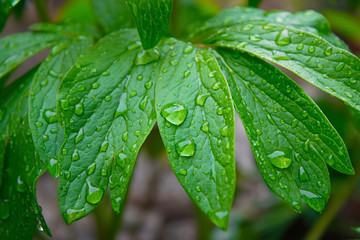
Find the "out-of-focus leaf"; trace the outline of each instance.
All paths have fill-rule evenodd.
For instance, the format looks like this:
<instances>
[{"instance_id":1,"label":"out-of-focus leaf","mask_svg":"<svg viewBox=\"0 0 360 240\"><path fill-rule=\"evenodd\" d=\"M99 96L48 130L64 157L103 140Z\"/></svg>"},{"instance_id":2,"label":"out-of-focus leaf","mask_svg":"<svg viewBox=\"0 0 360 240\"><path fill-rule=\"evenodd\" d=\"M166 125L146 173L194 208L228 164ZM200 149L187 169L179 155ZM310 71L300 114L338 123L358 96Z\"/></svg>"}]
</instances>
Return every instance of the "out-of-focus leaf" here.
<instances>
[{"instance_id":1,"label":"out-of-focus leaf","mask_svg":"<svg viewBox=\"0 0 360 240\"><path fill-rule=\"evenodd\" d=\"M164 36L167 31L170 19L171 12L172 6L172 0L126 0L126 2L129 7L134 20L136 24L143 48L146 50L154 47L160 40Z\"/></svg>"},{"instance_id":2,"label":"out-of-focus leaf","mask_svg":"<svg viewBox=\"0 0 360 240\"><path fill-rule=\"evenodd\" d=\"M20 1L18 0L1 0L0 3L0 32L1 32L10 13L12 8Z\"/></svg>"}]
</instances>

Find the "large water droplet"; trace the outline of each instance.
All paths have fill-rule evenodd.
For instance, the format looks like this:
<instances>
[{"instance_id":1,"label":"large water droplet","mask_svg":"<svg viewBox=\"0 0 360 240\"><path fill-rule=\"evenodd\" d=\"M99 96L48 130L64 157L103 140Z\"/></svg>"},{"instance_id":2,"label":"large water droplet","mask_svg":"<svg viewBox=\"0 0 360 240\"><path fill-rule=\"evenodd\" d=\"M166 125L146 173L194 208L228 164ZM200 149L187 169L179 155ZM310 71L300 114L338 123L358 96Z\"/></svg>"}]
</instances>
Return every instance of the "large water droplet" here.
<instances>
[{"instance_id":1,"label":"large water droplet","mask_svg":"<svg viewBox=\"0 0 360 240\"><path fill-rule=\"evenodd\" d=\"M268 155L268 156L270 160L271 164L278 168L284 169L289 167L290 166L292 161L291 159L286 157L284 152L280 151L276 151L272 153Z\"/></svg>"},{"instance_id":2,"label":"large water droplet","mask_svg":"<svg viewBox=\"0 0 360 240\"><path fill-rule=\"evenodd\" d=\"M165 105L164 105L161 110L161 115L169 122L177 126L183 123L187 115L188 109L181 104L177 103L170 103Z\"/></svg>"},{"instance_id":3,"label":"large water droplet","mask_svg":"<svg viewBox=\"0 0 360 240\"><path fill-rule=\"evenodd\" d=\"M58 177L59 174L58 161L56 158L51 158L48 162L48 170L51 175L55 177Z\"/></svg>"},{"instance_id":4,"label":"large water droplet","mask_svg":"<svg viewBox=\"0 0 360 240\"><path fill-rule=\"evenodd\" d=\"M146 50L144 50L139 52L137 56L135 64L138 65L144 65L148 63L153 62L159 59L160 55L159 51L155 48L152 49Z\"/></svg>"},{"instance_id":5,"label":"large water droplet","mask_svg":"<svg viewBox=\"0 0 360 240\"><path fill-rule=\"evenodd\" d=\"M48 124L51 124L57 122L57 118L56 113L53 109L45 109L43 112L43 117Z\"/></svg>"},{"instance_id":6,"label":"large water droplet","mask_svg":"<svg viewBox=\"0 0 360 240\"><path fill-rule=\"evenodd\" d=\"M276 37L275 42L277 45L281 46L285 46L290 44L291 42L291 36L290 38L289 33L287 29L283 29L285 30L280 31Z\"/></svg>"},{"instance_id":7,"label":"large water droplet","mask_svg":"<svg viewBox=\"0 0 360 240\"><path fill-rule=\"evenodd\" d=\"M178 153L180 156L189 157L193 156L195 152L196 147L194 142L192 138L188 138L190 139L184 139L179 141L176 145L176 149Z\"/></svg>"},{"instance_id":8,"label":"large water droplet","mask_svg":"<svg viewBox=\"0 0 360 240\"><path fill-rule=\"evenodd\" d=\"M103 190L97 187L91 185L89 181L87 184L86 199L86 201L91 204L98 204L101 200L103 196L104 192Z\"/></svg>"},{"instance_id":9,"label":"large water droplet","mask_svg":"<svg viewBox=\"0 0 360 240\"><path fill-rule=\"evenodd\" d=\"M67 222L70 223L83 217L84 215L85 217L85 210L84 208L80 209L77 209L71 208L67 210L66 213Z\"/></svg>"}]
</instances>

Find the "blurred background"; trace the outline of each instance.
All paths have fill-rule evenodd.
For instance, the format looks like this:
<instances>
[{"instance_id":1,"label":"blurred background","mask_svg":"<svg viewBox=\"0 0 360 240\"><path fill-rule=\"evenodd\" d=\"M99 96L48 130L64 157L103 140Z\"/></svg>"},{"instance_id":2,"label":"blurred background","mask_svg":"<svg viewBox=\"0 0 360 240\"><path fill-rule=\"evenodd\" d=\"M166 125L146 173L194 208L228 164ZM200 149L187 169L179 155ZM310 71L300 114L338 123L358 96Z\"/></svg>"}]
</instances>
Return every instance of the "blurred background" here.
<instances>
[{"instance_id":1,"label":"blurred background","mask_svg":"<svg viewBox=\"0 0 360 240\"><path fill-rule=\"evenodd\" d=\"M358 176L360 169L360 116L355 115L347 106L285 71L293 79L315 100L345 141L351 158L358 174L354 176L346 176L330 170L332 185L332 194L324 212L320 214L304 206L303 213L297 213L269 190L263 181L255 163L245 132L239 119L236 122L237 190L231 214L229 230L224 232L213 226L203 214L198 211L178 182L169 165L157 128L155 128L145 143L138 157L126 204L121 214L115 215L110 207L109 197L106 196L96 210L87 217L68 226L61 217L57 200L57 180L46 174L40 177L37 186L38 203L43 207L43 214L53 235L53 239L84 239L89 240L96 239L147 240L164 239L209 240L262 239L266 240L295 239L315 240L320 239L360 239L360 182ZM233 0L174 0L174 13L171 21L172 29L169 34L182 39L202 21L217 14L222 9L238 5L256 5L265 10L284 10L294 12L309 9L317 10L327 17L334 32L346 42L354 54L360 55L360 0L265 0L261 1ZM40 21L59 22L66 18L90 23L95 22L89 0L21 0L14 10L0 36L27 31L29 26ZM48 53L44 52L26 62L15 72L13 79L45 58ZM34 239L50 239L39 232Z\"/></svg>"}]
</instances>

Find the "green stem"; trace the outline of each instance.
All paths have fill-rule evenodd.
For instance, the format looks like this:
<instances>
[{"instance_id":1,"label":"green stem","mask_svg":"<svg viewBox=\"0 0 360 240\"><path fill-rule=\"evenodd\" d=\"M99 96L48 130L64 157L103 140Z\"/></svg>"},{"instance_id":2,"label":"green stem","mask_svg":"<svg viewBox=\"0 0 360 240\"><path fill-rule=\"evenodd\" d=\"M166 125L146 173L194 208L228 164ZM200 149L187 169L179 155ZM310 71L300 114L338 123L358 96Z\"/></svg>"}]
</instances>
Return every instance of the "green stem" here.
<instances>
[{"instance_id":1,"label":"green stem","mask_svg":"<svg viewBox=\"0 0 360 240\"><path fill-rule=\"evenodd\" d=\"M197 227L198 232L197 235L198 233L197 239L200 240L210 240L211 238L212 231L214 228L214 226L206 215L202 212L195 206L194 207L195 211L195 215L197 223L198 229Z\"/></svg>"},{"instance_id":2,"label":"green stem","mask_svg":"<svg viewBox=\"0 0 360 240\"><path fill-rule=\"evenodd\" d=\"M39 17L42 22L49 22L50 20L49 14L47 10L47 1L45 0L34 0L35 6Z\"/></svg>"},{"instance_id":3,"label":"green stem","mask_svg":"<svg viewBox=\"0 0 360 240\"><path fill-rule=\"evenodd\" d=\"M319 218L315 224L310 230L307 234L304 239L307 240L316 240L320 239L323 234L326 230L341 208L348 198L352 193L355 187L357 179L356 175L347 178L341 185L339 191L334 194L331 202L329 202L329 205L324 212Z\"/></svg>"}]
</instances>

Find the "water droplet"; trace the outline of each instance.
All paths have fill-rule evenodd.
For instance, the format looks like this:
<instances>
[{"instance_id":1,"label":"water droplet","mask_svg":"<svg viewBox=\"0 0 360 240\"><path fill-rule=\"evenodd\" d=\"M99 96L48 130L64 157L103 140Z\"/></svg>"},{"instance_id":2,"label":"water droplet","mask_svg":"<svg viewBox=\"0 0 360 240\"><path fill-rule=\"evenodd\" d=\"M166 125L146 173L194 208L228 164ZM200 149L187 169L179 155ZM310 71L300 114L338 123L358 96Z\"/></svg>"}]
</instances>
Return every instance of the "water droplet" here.
<instances>
[{"instance_id":1,"label":"water droplet","mask_svg":"<svg viewBox=\"0 0 360 240\"><path fill-rule=\"evenodd\" d=\"M183 169L181 169L178 173L181 175L186 176L187 174L187 170Z\"/></svg>"},{"instance_id":2,"label":"water droplet","mask_svg":"<svg viewBox=\"0 0 360 240\"><path fill-rule=\"evenodd\" d=\"M243 26L243 30L247 31L253 29L253 25L251 24L245 24L247 25Z\"/></svg>"},{"instance_id":3,"label":"water droplet","mask_svg":"<svg viewBox=\"0 0 360 240\"><path fill-rule=\"evenodd\" d=\"M108 146L108 141L106 140L103 142L102 143L100 148L100 152L105 152L107 150Z\"/></svg>"},{"instance_id":4,"label":"water droplet","mask_svg":"<svg viewBox=\"0 0 360 240\"><path fill-rule=\"evenodd\" d=\"M161 110L161 115L169 122L177 126L183 123L187 115L188 109L181 104L177 103L170 103L165 105L164 105Z\"/></svg>"},{"instance_id":5,"label":"water droplet","mask_svg":"<svg viewBox=\"0 0 360 240\"><path fill-rule=\"evenodd\" d=\"M108 175L108 171L106 169L102 169L101 174L103 176L107 176Z\"/></svg>"},{"instance_id":6,"label":"water droplet","mask_svg":"<svg viewBox=\"0 0 360 240\"><path fill-rule=\"evenodd\" d=\"M223 219L224 218L228 215L228 211L219 211L214 214L220 219Z\"/></svg>"},{"instance_id":7,"label":"water droplet","mask_svg":"<svg viewBox=\"0 0 360 240\"><path fill-rule=\"evenodd\" d=\"M293 118L291 125L293 128L297 126L299 122L299 120L295 118L294 120Z\"/></svg>"},{"instance_id":8,"label":"water droplet","mask_svg":"<svg viewBox=\"0 0 360 240\"><path fill-rule=\"evenodd\" d=\"M335 71L339 72L340 71L345 67L345 64L342 62L340 63L335 67Z\"/></svg>"},{"instance_id":9,"label":"water droplet","mask_svg":"<svg viewBox=\"0 0 360 240\"><path fill-rule=\"evenodd\" d=\"M138 65L143 65L147 64L151 62L153 62L159 59L160 55L159 51L155 48L147 50L144 50L139 52L137 56L135 64Z\"/></svg>"},{"instance_id":10,"label":"water droplet","mask_svg":"<svg viewBox=\"0 0 360 240\"><path fill-rule=\"evenodd\" d=\"M48 79L44 79L44 80L40 82L40 86L43 87L47 86L48 82Z\"/></svg>"},{"instance_id":11,"label":"water droplet","mask_svg":"<svg viewBox=\"0 0 360 240\"><path fill-rule=\"evenodd\" d=\"M261 39L262 41L262 37L260 35L256 34L252 34L249 36L249 40L256 42L260 41Z\"/></svg>"},{"instance_id":12,"label":"water droplet","mask_svg":"<svg viewBox=\"0 0 360 240\"><path fill-rule=\"evenodd\" d=\"M196 104L200 106L203 106L206 100L210 95L211 94L207 93L205 94L201 94L196 97Z\"/></svg>"},{"instance_id":13,"label":"water droplet","mask_svg":"<svg viewBox=\"0 0 360 240\"><path fill-rule=\"evenodd\" d=\"M48 162L48 170L51 175L55 177L58 177L58 160L55 158L51 158Z\"/></svg>"},{"instance_id":14,"label":"water droplet","mask_svg":"<svg viewBox=\"0 0 360 240\"><path fill-rule=\"evenodd\" d=\"M187 45L186 47L185 45L183 52L186 54L188 54L192 52L193 51L193 47L191 45Z\"/></svg>"},{"instance_id":15,"label":"water droplet","mask_svg":"<svg viewBox=\"0 0 360 240\"><path fill-rule=\"evenodd\" d=\"M301 204L298 202L296 201L292 203L292 207L296 210L294 211L301 212Z\"/></svg>"},{"instance_id":16,"label":"water droplet","mask_svg":"<svg viewBox=\"0 0 360 240\"><path fill-rule=\"evenodd\" d=\"M127 158L126 154L122 153L119 153L115 158L115 160L118 166L122 168L123 169L125 169L126 162Z\"/></svg>"},{"instance_id":17,"label":"water droplet","mask_svg":"<svg viewBox=\"0 0 360 240\"><path fill-rule=\"evenodd\" d=\"M187 78L190 74L190 71L186 70L183 75L185 77L183 78Z\"/></svg>"},{"instance_id":18,"label":"water droplet","mask_svg":"<svg viewBox=\"0 0 360 240\"><path fill-rule=\"evenodd\" d=\"M82 91L86 90L85 89L85 85L81 83L78 83L80 84L76 84L72 89L70 89L69 93L72 94Z\"/></svg>"},{"instance_id":19,"label":"water droplet","mask_svg":"<svg viewBox=\"0 0 360 240\"><path fill-rule=\"evenodd\" d=\"M146 83L145 82L144 86L148 91L151 87L153 83L151 82L153 81L150 81Z\"/></svg>"},{"instance_id":20,"label":"water droplet","mask_svg":"<svg viewBox=\"0 0 360 240\"><path fill-rule=\"evenodd\" d=\"M290 44L291 42L291 36L290 38L289 33L287 29L283 29L285 30L280 31L276 37L275 42L277 45L281 46L285 46Z\"/></svg>"},{"instance_id":21,"label":"water droplet","mask_svg":"<svg viewBox=\"0 0 360 240\"><path fill-rule=\"evenodd\" d=\"M333 48L330 46L329 46L325 49L324 53L326 56L330 56L332 54Z\"/></svg>"},{"instance_id":22,"label":"water droplet","mask_svg":"<svg viewBox=\"0 0 360 240\"><path fill-rule=\"evenodd\" d=\"M91 204L98 204L101 200L103 196L104 192L103 190L97 187L91 185L89 181L87 184L86 199L86 201Z\"/></svg>"},{"instance_id":23,"label":"water droplet","mask_svg":"<svg viewBox=\"0 0 360 240\"><path fill-rule=\"evenodd\" d=\"M136 96L137 94L136 90L135 90L132 92L131 93L129 96L131 98Z\"/></svg>"},{"instance_id":24,"label":"water droplet","mask_svg":"<svg viewBox=\"0 0 360 240\"><path fill-rule=\"evenodd\" d=\"M75 144L79 143L83 138L84 136L84 132L83 128L80 128L78 133L76 137L74 143L75 141Z\"/></svg>"},{"instance_id":25,"label":"water droplet","mask_svg":"<svg viewBox=\"0 0 360 240\"><path fill-rule=\"evenodd\" d=\"M312 45L308 47L308 52L310 53L314 53L316 49L314 45L313 47Z\"/></svg>"},{"instance_id":26,"label":"water droplet","mask_svg":"<svg viewBox=\"0 0 360 240\"><path fill-rule=\"evenodd\" d=\"M100 75L104 76L109 76L110 75L110 71L107 70Z\"/></svg>"},{"instance_id":27,"label":"water droplet","mask_svg":"<svg viewBox=\"0 0 360 240\"><path fill-rule=\"evenodd\" d=\"M108 95L103 99L107 102L109 102L112 98L112 96L110 95Z\"/></svg>"},{"instance_id":28,"label":"water droplet","mask_svg":"<svg viewBox=\"0 0 360 240\"><path fill-rule=\"evenodd\" d=\"M66 100L60 100L60 104L62 109L65 110L69 109L70 105L68 100L64 99Z\"/></svg>"},{"instance_id":29,"label":"water droplet","mask_svg":"<svg viewBox=\"0 0 360 240\"><path fill-rule=\"evenodd\" d=\"M304 44L301 43L297 45L296 49L299 51L300 51L304 48Z\"/></svg>"},{"instance_id":30,"label":"water droplet","mask_svg":"<svg viewBox=\"0 0 360 240\"><path fill-rule=\"evenodd\" d=\"M169 63L174 66L178 65L179 62L177 60L173 60Z\"/></svg>"},{"instance_id":31,"label":"water droplet","mask_svg":"<svg viewBox=\"0 0 360 240\"><path fill-rule=\"evenodd\" d=\"M22 192L24 192L26 190L26 186L22 180L20 176L19 175L17 179L17 183L16 187L17 191Z\"/></svg>"},{"instance_id":32,"label":"water droplet","mask_svg":"<svg viewBox=\"0 0 360 240\"><path fill-rule=\"evenodd\" d=\"M57 122L57 118L56 113L53 109L45 109L43 112L43 117L48 124L51 124Z\"/></svg>"},{"instance_id":33,"label":"water droplet","mask_svg":"<svg viewBox=\"0 0 360 240\"><path fill-rule=\"evenodd\" d=\"M348 98L353 98L353 94L349 92L345 92L346 96L350 97Z\"/></svg>"},{"instance_id":34,"label":"water droplet","mask_svg":"<svg viewBox=\"0 0 360 240\"><path fill-rule=\"evenodd\" d=\"M74 113L78 116L79 116L83 115L84 111L84 108L82 103L78 103L80 104L76 104L75 107Z\"/></svg>"},{"instance_id":35,"label":"water droplet","mask_svg":"<svg viewBox=\"0 0 360 240\"><path fill-rule=\"evenodd\" d=\"M139 108L144 111L146 107L149 97L148 95L144 95L139 104Z\"/></svg>"},{"instance_id":36,"label":"water droplet","mask_svg":"<svg viewBox=\"0 0 360 240\"><path fill-rule=\"evenodd\" d=\"M300 167L299 173L300 179L301 181L305 182L309 180L308 176L303 167Z\"/></svg>"},{"instance_id":37,"label":"water droplet","mask_svg":"<svg viewBox=\"0 0 360 240\"><path fill-rule=\"evenodd\" d=\"M212 89L216 90L220 88L221 85L220 82L217 82L213 84Z\"/></svg>"},{"instance_id":38,"label":"water droplet","mask_svg":"<svg viewBox=\"0 0 360 240\"><path fill-rule=\"evenodd\" d=\"M143 75L141 74L137 76L137 80L139 80L139 81L143 79Z\"/></svg>"},{"instance_id":39,"label":"water droplet","mask_svg":"<svg viewBox=\"0 0 360 240\"><path fill-rule=\"evenodd\" d=\"M124 132L122 135L122 139L125 143L127 140L128 136L128 132Z\"/></svg>"},{"instance_id":40,"label":"water droplet","mask_svg":"<svg viewBox=\"0 0 360 240\"><path fill-rule=\"evenodd\" d=\"M201 129L202 131L207 133L209 130L209 124L210 123L206 122L202 124Z\"/></svg>"},{"instance_id":41,"label":"water droplet","mask_svg":"<svg viewBox=\"0 0 360 240\"><path fill-rule=\"evenodd\" d=\"M228 135L228 126L224 126L220 131L221 135L225 137Z\"/></svg>"},{"instance_id":42,"label":"water droplet","mask_svg":"<svg viewBox=\"0 0 360 240\"><path fill-rule=\"evenodd\" d=\"M263 29L266 30L270 30L276 27L277 26L272 24L266 23L264 24L263 25Z\"/></svg>"},{"instance_id":43,"label":"water droplet","mask_svg":"<svg viewBox=\"0 0 360 240\"><path fill-rule=\"evenodd\" d=\"M90 175L94 172L96 167L96 163L91 163L93 164L89 165L86 171L88 175Z\"/></svg>"},{"instance_id":44,"label":"water droplet","mask_svg":"<svg viewBox=\"0 0 360 240\"><path fill-rule=\"evenodd\" d=\"M292 161L291 159L286 157L284 152L280 151L276 151L272 153L268 155L268 156L270 160L271 164L278 168L284 169L289 167L290 166Z\"/></svg>"},{"instance_id":45,"label":"water droplet","mask_svg":"<svg viewBox=\"0 0 360 240\"><path fill-rule=\"evenodd\" d=\"M190 139L184 139L179 141L176 145L176 149L178 153L180 156L189 157L193 156L195 152L196 147L194 142L192 138L188 138Z\"/></svg>"},{"instance_id":46,"label":"water droplet","mask_svg":"<svg viewBox=\"0 0 360 240\"><path fill-rule=\"evenodd\" d=\"M72 155L72 161L76 161L80 159L80 156L77 149L75 149Z\"/></svg>"},{"instance_id":47,"label":"water droplet","mask_svg":"<svg viewBox=\"0 0 360 240\"><path fill-rule=\"evenodd\" d=\"M307 153L308 152L310 144L310 139L307 139L304 144L304 149Z\"/></svg>"},{"instance_id":48,"label":"water droplet","mask_svg":"<svg viewBox=\"0 0 360 240\"><path fill-rule=\"evenodd\" d=\"M85 217L85 209L83 208L81 209L77 209L71 208L67 210L66 213L67 216L66 217L68 223L70 223L83 217L84 215Z\"/></svg>"},{"instance_id":49,"label":"water droplet","mask_svg":"<svg viewBox=\"0 0 360 240\"><path fill-rule=\"evenodd\" d=\"M35 123L36 127L40 127L44 125L43 124L42 122L37 122Z\"/></svg>"}]
</instances>

